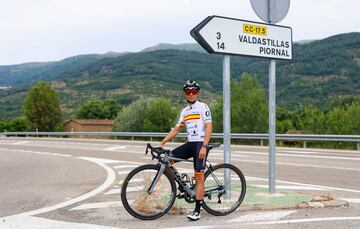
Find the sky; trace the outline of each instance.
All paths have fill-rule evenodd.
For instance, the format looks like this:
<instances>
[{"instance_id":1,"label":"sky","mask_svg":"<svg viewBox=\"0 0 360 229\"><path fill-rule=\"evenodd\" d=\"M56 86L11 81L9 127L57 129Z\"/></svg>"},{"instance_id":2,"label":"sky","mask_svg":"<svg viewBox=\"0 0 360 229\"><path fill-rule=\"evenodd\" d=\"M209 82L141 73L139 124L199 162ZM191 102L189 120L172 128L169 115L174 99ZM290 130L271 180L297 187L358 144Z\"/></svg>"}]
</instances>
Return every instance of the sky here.
<instances>
[{"instance_id":1,"label":"sky","mask_svg":"<svg viewBox=\"0 0 360 229\"><path fill-rule=\"evenodd\" d=\"M60 60L64 58L81 54L131 51L136 52L159 43L170 43L174 44L187 43L196 43L188 32L209 15L217 15L261 22L251 7L250 0L127 0L7 0L1 2L0 13L0 65L6 65L32 62ZM360 32L360 0L290 0L290 8L286 17L277 24L292 27L294 41L325 38L336 34L352 32Z\"/></svg>"}]
</instances>

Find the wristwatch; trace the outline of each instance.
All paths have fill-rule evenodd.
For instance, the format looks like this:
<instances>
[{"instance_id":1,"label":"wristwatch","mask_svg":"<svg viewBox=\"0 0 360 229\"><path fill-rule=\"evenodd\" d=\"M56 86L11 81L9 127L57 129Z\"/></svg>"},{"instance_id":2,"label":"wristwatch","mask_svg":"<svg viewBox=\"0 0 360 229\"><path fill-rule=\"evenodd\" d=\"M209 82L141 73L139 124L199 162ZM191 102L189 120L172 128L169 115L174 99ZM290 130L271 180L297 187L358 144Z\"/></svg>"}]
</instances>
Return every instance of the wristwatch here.
<instances>
[{"instance_id":1,"label":"wristwatch","mask_svg":"<svg viewBox=\"0 0 360 229\"><path fill-rule=\"evenodd\" d=\"M205 148L209 145L206 144L203 144L202 147Z\"/></svg>"}]
</instances>

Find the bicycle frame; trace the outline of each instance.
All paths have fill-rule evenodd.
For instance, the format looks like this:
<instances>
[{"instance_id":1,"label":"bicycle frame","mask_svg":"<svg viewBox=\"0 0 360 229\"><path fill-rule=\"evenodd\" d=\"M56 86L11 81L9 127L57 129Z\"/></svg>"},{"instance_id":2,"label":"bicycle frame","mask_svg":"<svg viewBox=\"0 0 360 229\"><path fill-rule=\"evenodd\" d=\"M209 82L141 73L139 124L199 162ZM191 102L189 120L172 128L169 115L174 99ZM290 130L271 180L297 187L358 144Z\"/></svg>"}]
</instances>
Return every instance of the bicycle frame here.
<instances>
[{"instance_id":1,"label":"bicycle frame","mask_svg":"<svg viewBox=\"0 0 360 229\"><path fill-rule=\"evenodd\" d=\"M181 177L181 175L177 169L169 162L172 161L179 161L193 163L193 161L191 160L184 159L172 157L167 155L164 155L163 162L159 161L160 168L157 173L155 177L147 191L147 193L151 194L155 187L155 186L163 173L166 169L167 165L172 174L171 174L174 178L177 183L182 187L185 193L192 198L194 198L196 194L196 191L190 188L186 183ZM214 191L218 191L219 195L225 193L225 190L220 191L218 188L222 186L220 182L212 172L211 173L211 174L218 185L218 187L211 190L209 190L205 191L204 196L204 197L211 196L211 195ZM209 167L206 162L205 166L207 170L211 171L211 163L207 160L206 160L210 165Z\"/></svg>"}]
</instances>

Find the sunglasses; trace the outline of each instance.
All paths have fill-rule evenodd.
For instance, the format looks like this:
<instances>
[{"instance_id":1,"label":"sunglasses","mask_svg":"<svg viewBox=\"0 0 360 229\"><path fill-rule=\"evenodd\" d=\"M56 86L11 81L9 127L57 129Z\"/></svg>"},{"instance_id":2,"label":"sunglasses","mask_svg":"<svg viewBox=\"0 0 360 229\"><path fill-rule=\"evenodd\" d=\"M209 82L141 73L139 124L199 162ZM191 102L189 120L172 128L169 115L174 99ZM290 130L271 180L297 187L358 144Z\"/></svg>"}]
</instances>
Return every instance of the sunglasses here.
<instances>
[{"instance_id":1,"label":"sunglasses","mask_svg":"<svg viewBox=\"0 0 360 229\"><path fill-rule=\"evenodd\" d=\"M186 92L185 90L185 94L188 96L190 95L194 95L198 94L198 91L194 90L187 90Z\"/></svg>"}]
</instances>

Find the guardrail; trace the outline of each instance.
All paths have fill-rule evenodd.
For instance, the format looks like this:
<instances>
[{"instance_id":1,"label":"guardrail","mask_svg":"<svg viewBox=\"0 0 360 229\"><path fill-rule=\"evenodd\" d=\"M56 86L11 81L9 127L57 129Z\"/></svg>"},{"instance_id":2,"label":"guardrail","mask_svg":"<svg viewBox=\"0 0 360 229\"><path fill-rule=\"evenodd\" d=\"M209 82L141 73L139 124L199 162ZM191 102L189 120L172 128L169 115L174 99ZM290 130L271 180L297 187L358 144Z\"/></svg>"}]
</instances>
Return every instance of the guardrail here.
<instances>
[{"instance_id":1,"label":"guardrail","mask_svg":"<svg viewBox=\"0 0 360 229\"><path fill-rule=\"evenodd\" d=\"M35 137L44 136L56 136L60 137L77 136L87 136L116 137L131 137L132 141L136 137L148 137L152 141L154 137L165 137L168 133L160 132L5 132L0 134L0 136L4 136L8 137L13 136L37 136ZM276 140L285 141L303 141L303 147L306 148L307 141L326 141L349 142L357 142L357 149L360 150L360 135L326 135L304 134L276 134ZM231 133L231 139L256 140L260 140L260 143L263 147L264 141L268 140L268 134L249 134ZM222 133L213 133L211 138L220 139L224 138ZM179 133L176 137L186 137L186 133Z\"/></svg>"}]
</instances>

